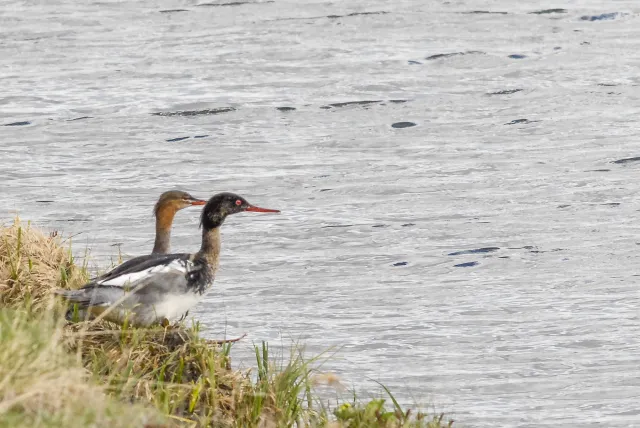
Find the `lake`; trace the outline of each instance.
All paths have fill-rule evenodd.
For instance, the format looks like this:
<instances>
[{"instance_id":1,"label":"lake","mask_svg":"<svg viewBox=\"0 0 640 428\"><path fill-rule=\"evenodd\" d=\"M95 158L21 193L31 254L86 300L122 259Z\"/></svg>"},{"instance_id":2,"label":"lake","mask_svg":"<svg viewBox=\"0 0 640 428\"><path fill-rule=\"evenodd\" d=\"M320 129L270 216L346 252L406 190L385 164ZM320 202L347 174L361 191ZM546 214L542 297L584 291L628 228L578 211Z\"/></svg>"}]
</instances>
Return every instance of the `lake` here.
<instances>
[{"instance_id":1,"label":"lake","mask_svg":"<svg viewBox=\"0 0 640 428\"><path fill-rule=\"evenodd\" d=\"M252 367L252 346L264 340L287 354L292 342L304 343L309 356L328 350L334 354L322 367L339 375L344 386L366 396L381 394L380 381L405 405L422 405L449 413L461 427L620 426L640 425L639 211L640 9L637 2L574 0L520 4L507 1L232 1L182 0L85 2L54 0L49 2L5 1L0 9L0 205L5 223L16 214L40 227L72 235L76 255L89 255L91 268L106 269L121 251L125 257L149 253L153 244L153 204L164 189L183 189L202 199L221 191L234 191L256 205L283 210L280 215L243 214L229 218L223 228L223 256L214 288L193 314L211 339L249 334L232 352L236 367ZM173 226L173 250L186 252L199 248L198 209L180 211Z\"/></svg>"}]
</instances>

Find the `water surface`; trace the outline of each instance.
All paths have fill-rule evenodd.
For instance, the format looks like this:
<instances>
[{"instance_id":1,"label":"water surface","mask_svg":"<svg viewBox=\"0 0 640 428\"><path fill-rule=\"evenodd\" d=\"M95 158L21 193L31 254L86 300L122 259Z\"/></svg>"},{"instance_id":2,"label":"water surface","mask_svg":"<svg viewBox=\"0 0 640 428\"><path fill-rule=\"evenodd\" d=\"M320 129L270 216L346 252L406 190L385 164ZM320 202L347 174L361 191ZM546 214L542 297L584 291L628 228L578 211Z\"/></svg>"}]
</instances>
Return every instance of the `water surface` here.
<instances>
[{"instance_id":1,"label":"water surface","mask_svg":"<svg viewBox=\"0 0 640 428\"><path fill-rule=\"evenodd\" d=\"M281 209L282 215L236 215L224 223L222 263L214 289L194 313L210 337L249 335L234 348L236 365L251 366L252 343L264 340L287 349L292 340L304 341L311 355L334 346L338 353L324 367L341 375L344 385L376 395L375 379L387 385L404 404L433 404L464 426L633 426L640 423L638 248L638 168L640 9L635 2L577 0L520 6L506 0L441 2L325 1L211 2L164 0L153 4L129 1L80 2L5 1L0 9L0 142L1 215L7 222L16 212L36 225L73 235L78 254L89 248L92 267L105 268L120 250L128 257L150 251L153 241L152 207L160 192L177 187L204 198L220 191L235 191L257 205ZM185 252L199 247L198 209L178 214L173 237L173 249Z\"/></svg>"}]
</instances>

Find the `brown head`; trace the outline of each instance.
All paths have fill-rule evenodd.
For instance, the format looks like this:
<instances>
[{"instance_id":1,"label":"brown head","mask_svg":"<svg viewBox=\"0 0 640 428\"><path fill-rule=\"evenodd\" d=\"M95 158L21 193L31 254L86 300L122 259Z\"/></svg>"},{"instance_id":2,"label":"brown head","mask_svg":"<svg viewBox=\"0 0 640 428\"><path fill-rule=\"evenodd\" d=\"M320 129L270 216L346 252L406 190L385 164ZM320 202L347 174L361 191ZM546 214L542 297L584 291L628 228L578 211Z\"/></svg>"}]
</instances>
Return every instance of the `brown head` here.
<instances>
[{"instance_id":1,"label":"brown head","mask_svg":"<svg viewBox=\"0 0 640 428\"><path fill-rule=\"evenodd\" d=\"M153 253L168 253L170 249L170 232L174 216L176 212L189 206L204 205L207 201L198 199L185 192L173 190L165 192L160 196L154 208L154 214L156 218L156 236Z\"/></svg>"},{"instance_id":2,"label":"brown head","mask_svg":"<svg viewBox=\"0 0 640 428\"><path fill-rule=\"evenodd\" d=\"M162 193L154 207L154 215L158 217L169 211L174 214L180 210L190 206L201 205L205 205L207 201L195 198L188 193L181 191L173 190Z\"/></svg>"}]
</instances>

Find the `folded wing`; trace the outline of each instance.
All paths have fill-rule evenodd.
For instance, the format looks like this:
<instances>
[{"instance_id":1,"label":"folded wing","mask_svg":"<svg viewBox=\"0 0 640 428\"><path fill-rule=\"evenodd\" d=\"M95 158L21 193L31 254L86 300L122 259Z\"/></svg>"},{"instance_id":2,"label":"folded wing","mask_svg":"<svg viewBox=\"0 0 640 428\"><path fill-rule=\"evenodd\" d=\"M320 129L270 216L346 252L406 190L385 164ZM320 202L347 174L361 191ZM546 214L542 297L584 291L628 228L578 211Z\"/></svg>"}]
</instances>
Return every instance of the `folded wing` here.
<instances>
[{"instance_id":1,"label":"folded wing","mask_svg":"<svg viewBox=\"0 0 640 428\"><path fill-rule=\"evenodd\" d=\"M200 267L181 255L171 255L160 258L150 259L130 270L119 275L99 281L90 282L80 289L76 290L59 290L55 292L72 303L76 304L83 309L90 308L95 315L110 306L117 305L112 311L114 315L107 318L117 322L125 317L125 313L133 312L133 320L137 320L142 324L150 324L164 317L173 318L175 310L170 299L185 295L189 289L189 283Z\"/></svg>"}]
</instances>

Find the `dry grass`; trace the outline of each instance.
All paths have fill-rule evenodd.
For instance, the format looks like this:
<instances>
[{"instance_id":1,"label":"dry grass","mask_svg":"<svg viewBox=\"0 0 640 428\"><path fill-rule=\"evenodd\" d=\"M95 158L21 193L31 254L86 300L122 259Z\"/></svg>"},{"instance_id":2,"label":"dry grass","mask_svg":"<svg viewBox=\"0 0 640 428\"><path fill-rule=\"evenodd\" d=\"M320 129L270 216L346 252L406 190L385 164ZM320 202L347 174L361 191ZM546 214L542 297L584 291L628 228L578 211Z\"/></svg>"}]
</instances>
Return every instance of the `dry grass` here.
<instances>
[{"instance_id":1,"label":"dry grass","mask_svg":"<svg viewBox=\"0 0 640 428\"><path fill-rule=\"evenodd\" d=\"M394 409L386 411L384 399L361 403L357 401L339 406L331 413L314 394L315 360L306 360L298 348L293 349L288 361L276 365L265 343L256 347L256 373L233 371L230 366L230 345L212 346L198 336L197 328L143 329L124 328L105 322L68 324L63 318L64 308L52 298L51 292L57 288L78 288L88 279L86 267L75 265L71 252L56 235L47 235L17 220L0 232L0 426L153 426L163 419L162 426L271 427L289 426L394 427L403 426L437 428L445 426L440 419L418 414L416 418L401 409L390 394Z\"/></svg>"},{"instance_id":2,"label":"dry grass","mask_svg":"<svg viewBox=\"0 0 640 428\"><path fill-rule=\"evenodd\" d=\"M236 395L252 384L246 374L230 370L229 347L221 348L210 346L193 331L181 329L121 329L107 323L92 325L87 322L65 326L65 342L69 349L76 353L92 373L109 385L109 390L117 396L150 403L163 412L184 421L202 422L216 420L219 424L230 425L236 417L233 403L237 402Z\"/></svg>"},{"instance_id":3,"label":"dry grass","mask_svg":"<svg viewBox=\"0 0 640 428\"><path fill-rule=\"evenodd\" d=\"M23 307L27 305L32 306L35 311L51 305L51 291L57 288L78 288L87 280L87 271L83 266L79 267L75 264L69 248L64 248L61 238L55 233L47 235L36 229L32 228L30 224L23 226L17 217L12 225L2 228L0 235L0 304L4 307Z\"/></svg>"},{"instance_id":4,"label":"dry grass","mask_svg":"<svg viewBox=\"0 0 640 428\"><path fill-rule=\"evenodd\" d=\"M35 317L24 312L10 309L0 309L0 426L59 426L140 427L148 423L160 422L164 419L156 409L139 406L127 405L110 397L97 383L91 382L90 374L65 348L61 339L63 331L62 324L53 317L46 314Z\"/></svg>"}]
</instances>

